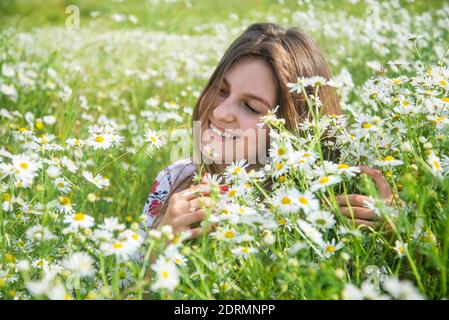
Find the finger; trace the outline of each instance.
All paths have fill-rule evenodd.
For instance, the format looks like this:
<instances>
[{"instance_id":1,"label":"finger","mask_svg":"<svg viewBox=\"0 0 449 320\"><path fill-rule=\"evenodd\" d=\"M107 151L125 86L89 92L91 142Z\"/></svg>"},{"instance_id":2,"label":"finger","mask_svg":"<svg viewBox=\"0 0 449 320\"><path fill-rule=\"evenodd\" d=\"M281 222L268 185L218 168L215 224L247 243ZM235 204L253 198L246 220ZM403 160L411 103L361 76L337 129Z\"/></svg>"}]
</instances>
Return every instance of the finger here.
<instances>
[{"instance_id":1,"label":"finger","mask_svg":"<svg viewBox=\"0 0 449 320\"><path fill-rule=\"evenodd\" d=\"M208 183L207 179L209 178L209 174L207 171L203 176L201 180L201 183L206 184Z\"/></svg>"},{"instance_id":2,"label":"finger","mask_svg":"<svg viewBox=\"0 0 449 320\"><path fill-rule=\"evenodd\" d=\"M211 197L203 196L205 197L200 197L190 200L190 209L195 209L195 210L204 208L208 208L213 206L214 202Z\"/></svg>"},{"instance_id":3,"label":"finger","mask_svg":"<svg viewBox=\"0 0 449 320\"><path fill-rule=\"evenodd\" d=\"M391 188L388 182L381 172L378 170L365 165L360 165L359 167L361 171L361 173L363 173L373 178L378 189L380 198L388 200L392 199L393 193Z\"/></svg>"},{"instance_id":4,"label":"finger","mask_svg":"<svg viewBox=\"0 0 449 320\"><path fill-rule=\"evenodd\" d=\"M366 220L377 220L378 218L374 211L370 209L359 207L350 207L352 208L346 207L340 207L342 214L348 217Z\"/></svg>"},{"instance_id":5,"label":"finger","mask_svg":"<svg viewBox=\"0 0 449 320\"><path fill-rule=\"evenodd\" d=\"M206 216L204 210L198 210L193 213L184 214L176 219L176 223L183 226L190 226L191 224L199 222L204 220Z\"/></svg>"},{"instance_id":6,"label":"finger","mask_svg":"<svg viewBox=\"0 0 449 320\"><path fill-rule=\"evenodd\" d=\"M203 184L199 184L191 187L181 192L180 195L181 199L189 201L195 198L199 195L206 195L210 194L211 190L211 186Z\"/></svg>"},{"instance_id":7,"label":"finger","mask_svg":"<svg viewBox=\"0 0 449 320\"><path fill-rule=\"evenodd\" d=\"M377 223L372 221L360 219L357 219L347 218L351 224L352 223L353 223L358 226L367 226L373 228L375 228L377 224Z\"/></svg>"},{"instance_id":8,"label":"finger","mask_svg":"<svg viewBox=\"0 0 449 320\"><path fill-rule=\"evenodd\" d=\"M203 234L206 233L210 233L215 227L215 225L210 225L206 228L207 227L201 227L190 229L189 231L191 234L189 238L187 239L193 239L197 238Z\"/></svg>"},{"instance_id":9,"label":"finger","mask_svg":"<svg viewBox=\"0 0 449 320\"><path fill-rule=\"evenodd\" d=\"M348 195L339 195L335 197L338 204L344 206L352 206L367 207L367 203L371 203L372 201L370 197L362 195L356 194L350 194Z\"/></svg>"}]
</instances>

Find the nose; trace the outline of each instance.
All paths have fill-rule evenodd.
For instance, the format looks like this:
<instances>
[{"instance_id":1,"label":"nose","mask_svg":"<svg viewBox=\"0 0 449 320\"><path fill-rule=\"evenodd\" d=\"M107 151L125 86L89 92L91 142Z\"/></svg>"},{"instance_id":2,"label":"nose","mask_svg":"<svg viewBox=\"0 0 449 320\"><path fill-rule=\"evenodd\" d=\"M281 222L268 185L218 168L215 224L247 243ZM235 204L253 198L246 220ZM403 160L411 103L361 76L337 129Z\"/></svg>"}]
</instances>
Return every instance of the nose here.
<instances>
[{"instance_id":1,"label":"nose","mask_svg":"<svg viewBox=\"0 0 449 320\"><path fill-rule=\"evenodd\" d=\"M215 120L230 123L235 121L236 120L235 109L232 100L228 97L226 98L221 100L218 105L214 108L213 113L212 113Z\"/></svg>"}]
</instances>

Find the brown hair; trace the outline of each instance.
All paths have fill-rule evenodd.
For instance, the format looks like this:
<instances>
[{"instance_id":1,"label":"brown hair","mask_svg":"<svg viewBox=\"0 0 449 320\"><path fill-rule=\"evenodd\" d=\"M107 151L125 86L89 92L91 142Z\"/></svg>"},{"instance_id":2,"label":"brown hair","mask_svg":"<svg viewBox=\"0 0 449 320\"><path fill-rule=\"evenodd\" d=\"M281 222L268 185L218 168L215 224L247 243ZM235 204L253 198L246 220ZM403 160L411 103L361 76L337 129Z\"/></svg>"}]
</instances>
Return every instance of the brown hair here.
<instances>
[{"instance_id":1,"label":"brown hair","mask_svg":"<svg viewBox=\"0 0 449 320\"><path fill-rule=\"evenodd\" d=\"M298 123L310 117L305 98L302 93L290 92L286 84L296 82L298 77L305 77L320 76L328 80L331 78L330 70L320 49L309 35L295 27L287 29L273 23L256 23L249 26L230 46L224 54L213 73L198 99L193 112L192 121L199 121L203 125L209 114L214 107L214 102L218 93L217 89L221 84L225 74L233 64L243 58L248 57L264 60L272 70L276 83L276 105L280 106L277 116L286 120L286 128L292 131L296 131ZM329 86L319 87L318 95L322 103L323 114L342 114L335 90ZM188 188L192 182L193 174L181 179L176 179L153 225L158 225L167 207L169 197L174 193ZM206 171L210 173L219 173L224 169L222 165L205 165ZM313 87L305 89L308 94L314 94ZM194 146L194 154L196 154L198 146ZM198 165L193 172L198 172Z\"/></svg>"}]
</instances>

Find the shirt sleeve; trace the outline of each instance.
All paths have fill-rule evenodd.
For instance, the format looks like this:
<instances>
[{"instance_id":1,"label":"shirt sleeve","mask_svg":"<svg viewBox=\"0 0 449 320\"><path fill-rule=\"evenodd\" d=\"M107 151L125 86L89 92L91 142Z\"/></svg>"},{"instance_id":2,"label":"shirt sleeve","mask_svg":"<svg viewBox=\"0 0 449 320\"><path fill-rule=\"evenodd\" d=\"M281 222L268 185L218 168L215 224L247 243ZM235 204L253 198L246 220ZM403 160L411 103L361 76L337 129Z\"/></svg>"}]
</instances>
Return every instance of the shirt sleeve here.
<instances>
[{"instance_id":1,"label":"shirt sleeve","mask_svg":"<svg viewBox=\"0 0 449 320\"><path fill-rule=\"evenodd\" d=\"M154 221L156 217L159 213L159 209L166 199L169 192L172 187L172 181L171 177L170 172L166 167L164 170L160 171L155 180L152 186L148 196L143 210L143 214L147 216L146 224L148 228L151 228Z\"/></svg>"}]
</instances>

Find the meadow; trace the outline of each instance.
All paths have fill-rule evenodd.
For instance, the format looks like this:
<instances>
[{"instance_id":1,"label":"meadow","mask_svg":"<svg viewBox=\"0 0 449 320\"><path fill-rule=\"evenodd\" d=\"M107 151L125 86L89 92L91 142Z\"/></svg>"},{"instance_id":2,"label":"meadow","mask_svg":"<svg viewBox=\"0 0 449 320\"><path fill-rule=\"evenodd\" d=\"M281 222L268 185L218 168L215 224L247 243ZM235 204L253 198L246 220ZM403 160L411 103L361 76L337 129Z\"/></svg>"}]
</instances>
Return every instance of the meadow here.
<instances>
[{"instance_id":1,"label":"meadow","mask_svg":"<svg viewBox=\"0 0 449 320\"><path fill-rule=\"evenodd\" d=\"M449 237L449 68L449 5L443 1L354 1L267 1L124 0L112 1L17 0L0 2L0 294L3 299L448 299ZM332 85L337 89L344 115L333 117L314 114L313 121L302 124L296 133L287 132L274 112L260 120L279 131L271 148L272 161L259 172L246 172L245 162L234 163L222 177L214 177L214 182L223 181L231 187L225 196L214 194L217 204L206 222L219 224L215 232L190 242L182 235L174 237L169 228L146 230L142 209L156 175L171 162L185 157L172 152L182 145L190 149L187 139L193 107L209 76L231 41L253 22L268 22L299 27L311 34L323 50L335 76L331 83L304 79L289 85L300 92L307 86ZM355 190L373 197L369 205L385 223L381 228L359 228L346 220L336 205L335 195ZM372 180L355 172L360 163L381 169L400 201L392 208L380 201ZM323 162L320 144L325 132L335 139L333 147L341 152L338 163ZM265 181L273 181L273 191L267 194L261 186ZM309 96L311 112L320 106Z\"/></svg>"}]
</instances>

